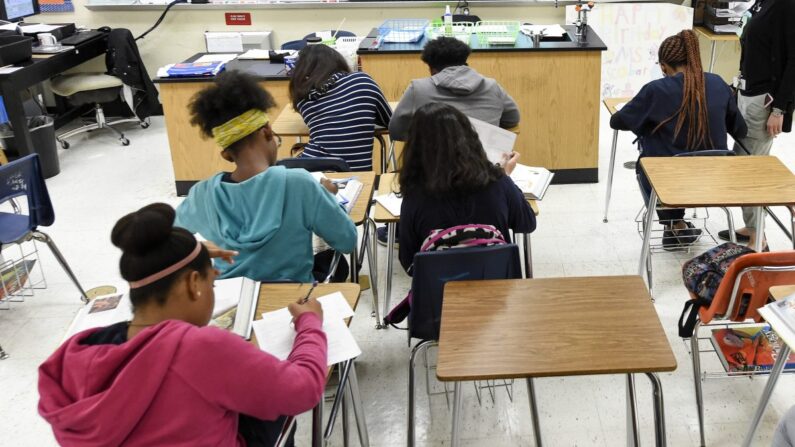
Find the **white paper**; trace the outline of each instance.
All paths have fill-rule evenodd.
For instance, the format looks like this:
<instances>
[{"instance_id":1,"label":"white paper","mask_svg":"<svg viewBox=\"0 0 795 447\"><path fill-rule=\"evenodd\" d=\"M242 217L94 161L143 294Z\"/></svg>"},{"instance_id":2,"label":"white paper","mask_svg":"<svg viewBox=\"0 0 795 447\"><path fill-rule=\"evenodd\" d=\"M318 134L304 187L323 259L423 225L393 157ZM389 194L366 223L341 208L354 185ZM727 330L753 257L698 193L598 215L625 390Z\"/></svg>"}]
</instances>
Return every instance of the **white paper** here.
<instances>
[{"instance_id":1,"label":"white paper","mask_svg":"<svg viewBox=\"0 0 795 447\"><path fill-rule=\"evenodd\" d=\"M566 32L564 28L558 24L551 24L549 25L522 25L520 29L523 33L528 35L533 34L537 34L541 33L545 36L554 37L560 37L565 36Z\"/></svg>"},{"instance_id":2,"label":"white paper","mask_svg":"<svg viewBox=\"0 0 795 447\"><path fill-rule=\"evenodd\" d=\"M324 315L324 319L346 319L354 316L354 311L344 297L341 292L335 292L335 293L323 296L317 299L322 305Z\"/></svg>"},{"instance_id":3,"label":"white paper","mask_svg":"<svg viewBox=\"0 0 795 447\"><path fill-rule=\"evenodd\" d=\"M61 25L36 24L35 24L31 25L28 25L20 27L23 33L23 34L27 34L44 33L50 32L61 27Z\"/></svg>"},{"instance_id":4,"label":"white paper","mask_svg":"<svg viewBox=\"0 0 795 447\"><path fill-rule=\"evenodd\" d=\"M244 51L243 47L242 36L236 32L211 32L205 34L207 52L212 53L241 53Z\"/></svg>"},{"instance_id":5,"label":"white paper","mask_svg":"<svg viewBox=\"0 0 795 447\"><path fill-rule=\"evenodd\" d=\"M24 67L10 66L0 67L0 74L9 74L14 72Z\"/></svg>"},{"instance_id":6,"label":"white paper","mask_svg":"<svg viewBox=\"0 0 795 447\"><path fill-rule=\"evenodd\" d=\"M212 316L216 317L237 306L240 300L244 281L244 278L231 278L233 279L216 280L214 286L215 303Z\"/></svg>"},{"instance_id":7,"label":"white paper","mask_svg":"<svg viewBox=\"0 0 795 447\"><path fill-rule=\"evenodd\" d=\"M202 63L221 62L226 63L236 58L238 54L221 53L223 54L207 54L200 57L192 63Z\"/></svg>"},{"instance_id":8,"label":"white paper","mask_svg":"<svg viewBox=\"0 0 795 447\"><path fill-rule=\"evenodd\" d=\"M410 43L419 41L422 37L424 32L424 28L411 29L405 28L406 29L390 30L387 34L383 36L383 43Z\"/></svg>"},{"instance_id":9,"label":"white paper","mask_svg":"<svg viewBox=\"0 0 795 447\"><path fill-rule=\"evenodd\" d=\"M262 350L269 353L282 360L286 360L292 351L296 336L296 332L291 324L292 318L286 307L273 312L264 313L261 320L253 322L253 330L256 335L259 346ZM328 346L328 366L343 362L350 359L361 355L361 351L348 327L341 318L331 318L324 315L323 329L326 334Z\"/></svg>"},{"instance_id":10,"label":"white paper","mask_svg":"<svg viewBox=\"0 0 795 447\"><path fill-rule=\"evenodd\" d=\"M501 163L503 154L512 152L517 137L515 133L498 127L477 119L469 117L490 162L495 163Z\"/></svg>"},{"instance_id":11,"label":"white paper","mask_svg":"<svg viewBox=\"0 0 795 447\"><path fill-rule=\"evenodd\" d=\"M15 31L17 28L17 24L15 23L6 23L8 24L4 24L0 25L0 30L6 30Z\"/></svg>"},{"instance_id":12,"label":"white paper","mask_svg":"<svg viewBox=\"0 0 795 447\"><path fill-rule=\"evenodd\" d=\"M384 207L391 214L396 217L399 217L402 203L402 198L398 197L395 193L391 193L386 195L375 196L374 199Z\"/></svg>"},{"instance_id":13,"label":"white paper","mask_svg":"<svg viewBox=\"0 0 795 447\"><path fill-rule=\"evenodd\" d=\"M510 177L527 198L542 200L548 187L552 180L553 174L545 168L537 167L532 167L520 164L517 164Z\"/></svg>"},{"instance_id":14,"label":"white paper","mask_svg":"<svg viewBox=\"0 0 795 447\"><path fill-rule=\"evenodd\" d=\"M255 49L251 49L245 53L238 56L238 59L243 60L269 60L269 50Z\"/></svg>"}]
</instances>

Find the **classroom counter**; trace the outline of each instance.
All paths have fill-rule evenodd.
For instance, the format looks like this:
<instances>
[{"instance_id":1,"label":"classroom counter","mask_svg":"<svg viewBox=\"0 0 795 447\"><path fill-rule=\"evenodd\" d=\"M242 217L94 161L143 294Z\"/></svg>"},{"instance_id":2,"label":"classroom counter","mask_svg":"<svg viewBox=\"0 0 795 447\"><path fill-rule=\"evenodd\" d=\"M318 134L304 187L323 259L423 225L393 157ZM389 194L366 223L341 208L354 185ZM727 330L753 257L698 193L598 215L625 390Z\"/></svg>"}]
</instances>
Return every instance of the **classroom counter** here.
<instances>
[{"instance_id":1,"label":"classroom counter","mask_svg":"<svg viewBox=\"0 0 795 447\"><path fill-rule=\"evenodd\" d=\"M567 36L562 40L542 41L539 48L533 48L530 38L520 33L515 46L481 46L474 35L471 44L473 51L468 64L484 76L495 78L517 102L521 115L515 150L521 154L520 163L545 167L555 172L554 183L598 182L598 153L600 104L601 52L608 48L590 26L586 32L587 39L582 43L576 42L575 27L566 25ZM375 29L362 43L358 51L362 69L375 79L389 101L398 101L412 79L430 76L428 68L420 59L419 54L425 43L425 38L414 44L382 44L375 50L374 43L377 33Z\"/></svg>"}]
</instances>

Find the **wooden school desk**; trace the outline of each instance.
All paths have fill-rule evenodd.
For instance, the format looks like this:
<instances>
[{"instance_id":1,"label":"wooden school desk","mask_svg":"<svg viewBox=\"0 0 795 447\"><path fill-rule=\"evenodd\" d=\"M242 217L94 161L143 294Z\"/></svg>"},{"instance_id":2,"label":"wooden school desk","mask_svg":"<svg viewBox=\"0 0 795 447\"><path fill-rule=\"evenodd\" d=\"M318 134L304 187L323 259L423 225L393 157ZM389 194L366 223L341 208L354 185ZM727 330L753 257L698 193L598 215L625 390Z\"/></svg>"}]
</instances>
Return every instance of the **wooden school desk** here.
<instances>
[{"instance_id":1,"label":"wooden school desk","mask_svg":"<svg viewBox=\"0 0 795 447\"><path fill-rule=\"evenodd\" d=\"M790 295L795 294L795 284L790 286L775 286L770 288L770 294L774 300L779 300L784 298Z\"/></svg>"},{"instance_id":2,"label":"wooden school desk","mask_svg":"<svg viewBox=\"0 0 795 447\"><path fill-rule=\"evenodd\" d=\"M281 136L296 137L301 138L310 136L309 129L300 114L294 110L293 105L289 103L281 109L281 111L273 123L272 128L276 134ZM375 132L375 138L379 143L380 151L374 151L373 156L373 166L380 165L380 173L386 172L387 160L387 145L384 137L389 135L388 128L376 127ZM398 102L389 102L390 108L394 110Z\"/></svg>"},{"instance_id":3,"label":"wooden school desk","mask_svg":"<svg viewBox=\"0 0 795 447\"><path fill-rule=\"evenodd\" d=\"M776 156L719 156L717 157L646 157L641 159L640 164L646 174L652 189L644 225L643 242L639 264L639 275L643 275L650 249L650 233L655 213L654 212L658 198L662 206L674 208L719 207L760 207L756 224L757 233L764 234L764 214L762 207L779 205L792 206L795 202L795 176ZM755 250L761 252L763 238L757 238Z\"/></svg>"},{"instance_id":4,"label":"wooden school desk","mask_svg":"<svg viewBox=\"0 0 795 447\"><path fill-rule=\"evenodd\" d=\"M490 46L480 43L473 33L470 45L472 51L467 64L483 75L495 79L516 102L522 116L519 126L520 136L516 142L515 150L520 153L523 164L545 167L555 173L554 184L598 182L598 158L601 64L602 52L608 48L592 27L587 30L587 40L583 43L576 42L574 26L563 25L566 34L562 40L543 40L538 48L534 48L529 37L519 32L515 46ZM363 71L369 74L378 84L389 102L399 100L412 80L430 76L427 65L419 58L426 39L411 44L383 43L374 48L378 32L374 29L362 42L358 51Z\"/></svg>"},{"instance_id":5,"label":"wooden school desk","mask_svg":"<svg viewBox=\"0 0 795 447\"><path fill-rule=\"evenodd\" d=\"M716 34L709 29L703 26L697 26L693 28L698 36L710 41L711 45L710 60L708 72L713 72L716 58L716 46L718 42L739 42L739 37L735 34Z\"/></svg>"},{"instance_id":6,"label":"wooden school desk","mask_svg":"<svg viewBox=\"0 0 795 447\"><path fill-rule=\"evenodd\" d=\"M615 166L615 161L617 146L617 142L619 130L615 129L613 131L610 160L608 168L608 177L605 201L605 209L603 221L605 224L608 220L608 211L611 198L612 185ZM624 104L632 99L627 97L619 97L617 98L605 98L603 102L611 117L616 114L618 110L617 105Z\"/></svg>"},{"instance_id":7,"label":"wooden school desk","mask_svg":"<svg viewBox=\"0 0 795 447\"><path fill-rule=\"evenodd\" d=\"M391 294L394 263L394 249L396 234L396 230L400 217L392 214L385 208L380 203L376 202L375 206L374 221L377 223L385 223L387 226L387 242L386 271L384 299L384 311L383 315L387 315L390 310ZM388 173L380 175L379 180L378 196L385 195L399 190L398 178L396 173ZM523 234L524 250L524 260L526 277L532 277L532 262L530 234ZM536 200L527 200L536 217L539 213L538 206ZM382 322L378 320L377 327L383 328Z\"/></svg>"},{"instance_id":8,"label":"wooden school desk","mask_svg":"<svg viewBox=\"0 0 795 447\"><path fill-rule=\"evenodd\" d=\"M533 378L604 374L627 374L628 440L638 446L637 414L635 406L633 373L644 373L650 378L653 388L656 442L659 447L666 443L662 387L656 373L676 370L676 361L642 278L638 276L611 276L607 277L559 278L449 282L445 286L438 354L437 375L440 381L454 381L452 446L459 445L462 406L461 381L527 378L531 415L536 447L542 446Z\"/></svg>"},{"instance_id":9,"label":"wooden school desk","mask_svg":"<svg viewBox=\"0 0 795 447\"><path fill-rule=\"evenodd\" d=\"M262 319L262 313L274 311L283 308L305 296L312 284L283 283L261 284L254 320ZM337 292L341 293L352 308L356 309L360 295L360 286L356 284L344 283L336 283L334 284L319 284L312 293L312 297L319 297ZM364 413L361 403L358 399L358 381L353 363L350 362L348 379L354 398L352 399L362 445L369 445ZM323 433L323 399L313 411L312 440L312 447L318 447L324 445L324 437L330 436L336 413L333 408L326 434ZM343 428L347 446L347 417L344 402L343 405ZM257 344L256 336L252 334L252 342ZM346 322L350 325L350 319Z\"/></svg>"}]
</instances>

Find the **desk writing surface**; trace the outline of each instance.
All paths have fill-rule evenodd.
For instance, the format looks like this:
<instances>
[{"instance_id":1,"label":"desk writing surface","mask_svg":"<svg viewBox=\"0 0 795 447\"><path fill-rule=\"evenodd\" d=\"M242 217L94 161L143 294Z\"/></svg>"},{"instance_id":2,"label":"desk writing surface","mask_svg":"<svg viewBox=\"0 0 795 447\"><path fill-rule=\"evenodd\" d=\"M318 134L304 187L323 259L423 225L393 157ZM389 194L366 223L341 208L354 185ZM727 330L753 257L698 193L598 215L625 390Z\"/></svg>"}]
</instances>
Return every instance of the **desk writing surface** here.
<instances>
[{"instance_id":1,"label":"desk writing surface","mask_svg":"<svg viewBox=\"0 0 795 447\"><path fill-rule=\"evenodd\" d=\"M692 29L696 32L696 34L708 40L713 41L739 41L739 37L734 33L730 34L717 34L713 32L709 29L705 27L701 26L697 26Z\"/></svg>"},{"instance_id":2,"label":"desk writing surface","mask_svg":"<svg viewBox=\"0 0 795 447\"><path fill-rule=\"evenodd\" d=\"M286 307L291 303L296 302L299 298L303 298L309 290L312 284L286 283L273 283L269 284L263 283L261 286L255 313L254 320L258 320L262 318L262 313L274 311ZM351 307L355 310L357 306L360 295L361 288L358 284L348 283L336 283L332 284L319 284L312 293L311 297L318 298L336 292L341 292ZM256 337L252 332L252 342L257 343Z\"/></svg>"},{"instance_id":3,"label":"desk writing surface","mask_svg":"<svg viewBox=\"0 0 795 447\"><path fill-rule=\"evenodd\" d=\"M375 179L375 172L371 171L363 172L329 173L323 174L327 177L333 179L344 179L354 177L363 184L363 188L350 212L349 216L356 226L361 225L365 221L373 195Z\"/></svg>"},{"instance_id":4,"label":"desk writing surface","mask_svg":"<svg viewBox=\"0 0 795 447\"><path fill-rule=\"evenodd\" d=\"M398 178L397 173L386 173L380 175L379 186L377 191L377 195L385 195L391 192L399 190ZM399 216L394 216L381 205L380 203L376 202L375 207L374 221L380 223L400 222ZM534 215L538 216L540 212L536 200L528 199L528 203L533 211Z\"/></svg>"},{"instance_id":5,"label":"desk writing surface","mask_svg":"<svg viewBox=\"0 0 795 447\"><path fill-rule=\"evenodd\" d=\"M691 156L687 157L641 157L640 164L663 205L673 207L748 206L767 206L795 204L795 176L776 156L728 156L708 157Z\"/></svg>"},{"instance_id":6,"label":"desk writing surface","mask_svg":"<svg viewBox=\"0 0 795 447\"><path fill-rule=\"evenodd\" d=\"M629 97L618 97L614 98L604 98L603 103L607 109L611 116L618 112L617 106L620 104L629 102L633 98Z\"/></svg>"},{"instance_id":7,"label":"desk writing surface","mask_svg":"<svg viewBox=\"0 0 795 447\"><path fill-rule=\"evenodd\" d=\"M770 288L770 295L776 300L780 300L795 293L795 285L791 285L787 286L775 286Z\"/></svg>"},{"instance_id":8,"label":"desk writing surface","mask_svg":"<svg viewBox=\"0 0 795 447\"><path fill-rule=\"evenodd\" d=\"M677 368L676 361L645 284L640 276L610 276L602 277L558 278L450 282L445 285L437 368L437 376L443 381L478 380L489 379L671 371Z\"/></svg>"},{"instance_id":9,"label":"desk writing surface","mask_svg":"<svg viewBox=\"0 0 795 447\"><path fill-rule=\"evenodd\" d=\"M273 122L272 127L274 131L281 136L309 137L309 129L302 117L289 103L282 108L277 117ZM377 127L375 131L376 134L387 135L389 129ZM395 101L389 103L391 109L394 110L399 102Z\"/></svg>"}]
</instances>

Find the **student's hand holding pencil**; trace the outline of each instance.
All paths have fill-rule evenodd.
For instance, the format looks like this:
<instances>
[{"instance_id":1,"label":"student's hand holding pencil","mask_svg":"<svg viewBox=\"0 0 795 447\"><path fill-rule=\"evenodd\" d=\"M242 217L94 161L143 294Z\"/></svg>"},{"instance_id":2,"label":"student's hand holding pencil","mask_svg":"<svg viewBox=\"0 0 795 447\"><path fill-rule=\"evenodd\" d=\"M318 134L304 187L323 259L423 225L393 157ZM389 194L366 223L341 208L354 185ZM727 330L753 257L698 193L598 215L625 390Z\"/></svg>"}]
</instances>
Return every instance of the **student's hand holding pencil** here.
<instances>
[{"instance_id":1,"label":"student's hand holding pencil","mask_svg":"<svg viewBox=\"0 0 795 447\"><path fill-rule=\"evenodd\" d=\"M320 182L330 193L336 195L339 190L339 189L336 183L335 183L331 180L327 178L321 178Z\"/></svg>"},{"instance_id":2,"label":"student's hand holding pencil","mask_svg":"<svg viewBox=\"0 0 795 447\"><path fill-rule=\"evenodd\" d=\"M322 306L315 298L311 298L305 301L305 298L301 297L295 302L288 305L288 309L292 316L294 321L298 319L301 314L308 312L312 312L318 315L321 321L323 320L323 311Z\"/></svg>"}]
</instances>

